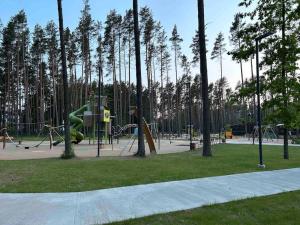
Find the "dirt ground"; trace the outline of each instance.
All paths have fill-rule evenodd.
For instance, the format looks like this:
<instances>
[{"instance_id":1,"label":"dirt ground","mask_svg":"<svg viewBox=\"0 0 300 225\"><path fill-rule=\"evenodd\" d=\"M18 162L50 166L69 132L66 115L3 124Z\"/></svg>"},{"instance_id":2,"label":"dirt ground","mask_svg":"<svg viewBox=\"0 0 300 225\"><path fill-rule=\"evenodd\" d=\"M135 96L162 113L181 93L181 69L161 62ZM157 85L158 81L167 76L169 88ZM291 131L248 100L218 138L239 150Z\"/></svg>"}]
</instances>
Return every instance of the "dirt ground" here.
<instances>
[{"instance_id":1,"label":"dirt ground","mask_svg":"<svg viewBox=\"0 0 300 225\"><path fill-rule=\"evenodd\" d=\"M49 141L44 142L38 147L33 147L41 142L35 141L23 141L20 146L16 146L16 144L7 142L5 150L0 142L0 160L19 160L32 159L55 158L60 157L64 150L64 145L63 143L55 147L50 150L50 145ZM134 141L129 139L121 139L118 144L116 140L115 140L113 145L105 144L101 146L100 152L100 156L113 157L130 156L134 155L137 151L137 140ZM157 154L165 154L189 151L189 139L179 140L174 139L170 141L171 140L162 140L155 142ZM74 145L75 155L80 158L92 158L97 156L97 144L86 140L77 145ZM227 139L226 143L231 144L252 144L252 139L239 137L231 140ZM263 142L264 145L282 145L284 140L280 139L268 140L264 139ZM146 154L150 154L147 142L145 142ZM196 148L200 147L199 141L194 141L196 144ZM258 144L257 138L255 140L255 144ZM29 149L24 148L29 146Z\"/></svg>"},{"instance_id":2,"label":"dirt ground","mask_svg":"<svg viewBox=\"0 0 300 225\"><path fill-rule=\"evenodd\" d=\"M0 142L0 160L14 160L31 159L54 158L60 157L64 149L64 145L63 143L55 147L50 150L50 144L48 141L44 142L38 147L32 147L40 143L37 141L23 141L21 145L17 146L13 143L6 143L5 150ZM114 157L123 156L130 156L134 155L137 151L137 139L133 144L133 140L125 139L121 139L118 144L115 140L113 145L102 145L100 151L100 156L110 156ZM163 154L180 152L189 151L189 140L171 140L171 144L169 140L161 140L159 144L158 140L155 144L156 144L156 149L158 154ZM92 140L90 145L88 141L84 141L78 145L74 145L75 155L80 158L89 158L97 156L97 144L92 142ZM150 155L150 152L147 143L145 141L146 153ZM29 146L29 149L24 148Z\"/></svg>"}]
</instances>

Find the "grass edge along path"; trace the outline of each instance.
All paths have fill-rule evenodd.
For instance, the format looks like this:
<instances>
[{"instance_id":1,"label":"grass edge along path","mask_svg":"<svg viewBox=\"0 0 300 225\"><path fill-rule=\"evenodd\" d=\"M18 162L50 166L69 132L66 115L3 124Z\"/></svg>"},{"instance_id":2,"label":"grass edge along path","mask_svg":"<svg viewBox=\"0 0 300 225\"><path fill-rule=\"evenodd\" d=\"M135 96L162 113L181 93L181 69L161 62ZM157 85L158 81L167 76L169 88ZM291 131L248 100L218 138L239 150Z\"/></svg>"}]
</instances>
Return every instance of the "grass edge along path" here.
<instances>
[{"instance_id":1,"label":"grass edge along path","mask_svg":"<svg viewBox=\"0 0 300 225\"><path fill-rule=\"evenodd\" d=\"M202 158L199 151L162 155L151 156L144 159L128 158L104 158L100 160L96 159L75 159L66 161L59 159L26 160L14 161L0 161L0 192L7 193L15 193L74 192L94 190L108 188L160 182L198 178L205 177L226 175L240 173L260 171L257 167L258 159L257 146L247 145L214 145L214 156L210 158ZM290 160L282 160L282 146L264 146L264 157L267 168L265 170L274 170L300 167L300 147L290 147Z\"/></svg>"},{"instance_id":2,"label":"grass edge along path","mask_svg":"<svg viewBox=\"0 0 300 225\"><path fill-rule=\"evenodd\" d=\"M177 225L225 225L229 224L232 225L298 225L300 220L300 191L294 191L296 192L291 192L267 196L235 201L227 203L214 205L204 206L203 207L190 210L150 216L111 224L112 225L170 225L168 224Z\"/></svg>"}]
</instances>

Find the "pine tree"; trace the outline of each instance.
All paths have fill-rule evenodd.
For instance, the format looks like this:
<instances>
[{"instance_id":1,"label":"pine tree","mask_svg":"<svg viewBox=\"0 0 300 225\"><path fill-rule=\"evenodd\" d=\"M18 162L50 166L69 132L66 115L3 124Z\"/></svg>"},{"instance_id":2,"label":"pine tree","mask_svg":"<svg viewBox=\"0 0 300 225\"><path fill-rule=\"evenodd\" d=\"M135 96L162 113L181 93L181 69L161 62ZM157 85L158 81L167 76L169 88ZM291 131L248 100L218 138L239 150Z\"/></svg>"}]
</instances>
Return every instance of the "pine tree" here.
<instances>
[{"instance_id":1,"label":"pine tree","mask_svg":"<svg viewBox=\"0 0 300 225\"><path fill-rule=\"evenodd\" d=\"M247 41L251 36L257 37L262 34L272 31L277 31L274 35L262 41L259 51L266 53L261 61L261 67L265 69L264 73L265 77L263 85L265 95L264 108L269 114L265 116L268 122L284 124L284 158L288 160L288 129L293 128L295 123L298 102L294 97L297 92L298 84L296 77L298 67L297 62L299 58L299 3L297 0L271 1L262 0L257 3L253 10L245 15L246 19L251 18L255 23L249 24L240 32L242 37ZM248 7L251 5L246 1L242 1L239 5L242 7ZM250 52L251 48L249 46L246 52Z\"/></svg>"},{"instance_id":2,"label":"pine tree","mask_svg":"<svg viewBox=\"0 0 300 225\"><path fill-rule=\"evenodd\" d=\"M44 124L45 120L44 116L45 110L45 100L44 85L46 78L45 69L44 56L46 52L46 42L44 29L39 25L36 25L34 29L31 50L32 65L34 70L35 78L36 76L35 87L35 107L36 111L35 114L36 120L35 122L39 125L37 126L38 130L39 130L43 128L42 124Z\"/></svg>"},{"instance_id":3,"label":"pine tree","mask_svg":"<svg viewBox=\"0 0 300 225\"><path fill-rule=\"evenodd\" d=\"M100 92L103 93L104 78L103 74L104 62L104 54L103 39L101 35L102 34L99 34L98 39L98 45L96 49L96 56L95 54L96 62L96 70L98 73L100 77L100 83L97 85L100 85Z\"/></svg>"},{"instance_id":4,"label":"pine tree","mask_svg":"<svg viewBox=\"0 0 300 225\"><path fill-rule=\"evenodd\" d=\"M172 44L172 49L174 52L174 62L175 70L176 88L176 93L177 102L176 100L177 116L177 134L180 135L181 131L180 127L181 122L180 115L179 97L178 88L178 61L181 55L181 48L180 44L184 41L183 40L178 33L176 24L174 26L170 40Z\"/></svg>"},{"instance_id":5,"label":"pine tree","mask_svg":"<svg viewBox=\"0 0 300 225\"><path fill-rule=\"evenodd\" d=\"M26 88L25 81L27 77L27 69L29 62L29 58L27 50L29 43L29 30L27 26L27 18L25 13L22 9L20 12L13 17L15 29L15 45L14 49L12 67L15 72L15 78L11 80L15 83L12 85L16 87L13 89L17 92L14 94L15 104L14 110L15 112L15 123L17 123L17 129L19 133L21 129L21 125L24 121L24 113L25 115L25 122L29 120L27 115L29 110L29 108L24 101L28 101L26 94L27 89ZM26 124L26 130L29 130L28 124ZM25 108L27 110L22 110Z\"/></svg>"},{"instance_id":6,"label":"pine tree","mask_svg":"<svg viewBox=\"0 0 300 225\"><path fill-rule=\"evenodd\" d=\"M154 54L154 44L153 44L156 25L151 11L149 7L142 7L140 11L140 20L142 37L143 43L145 47L145 60L147 76L148 91L149 95L149 97L148 95L150 111L149 109L150 116L149 120L152 124L154 119L153 111L154 113L153 102L154 98L153 93L153 73L152 62Z\"/></svg>"},{"instance_id":7,"label":"pine tree","mask_svg":"<svg viewBox=\"0 0 300 225\"><path fill-rule=\"evenodd\" d=\"M235 49L233 50L238 50L240 49L242 44L242 40L240 36L240 31L244 28L245 24L245 23L242 19L243 15L241 13L237 13L234 17L234 20L230 28L230 32L231 36L230 35L230 40L233 45ZM241 76L242 88L244 84L243 66L242 62L243 58L241 57L240 57L236 59L239 63L240 64ZM234 57L233 59L235 59Z\"/></svg>"},{"instance_id":8,"label":"pine tree","mask_svg":"<svg viewBox=\"0 0 300 225\"><path fill-rule=\"evenodd\" d=\"M123 29L123 44L125 49L124 52L124 54L126 50L126 46L127 44L127 48L128 68L128 106L127 110L128 112L130 111L131 103L131 96L132 92L131 87L131 75L132 67L131 69L132 62L132 58L134 55L134 43L133 45L134 39L134 28L133 11L130 9L125 12L125 15L123 19L123 25L122 23ZM131 119L129 117L128 123L131 123Z\"/></svg>"},{"instance_id":9,"label":"pine tree","mask_svg":"<svg viewBox=\"0 0 300 225\"><path fill-rule=\"evenodd\" d=\"M164 59L165 63L166 77L166 85L164 90L165 92L165 98L166 102L165 106L167 106L166 110L167 112L167 122L168 132L170 136L172 132L173 134L172 124L174 111L172 106L175 106L172 103L174 88L174 87L170 79L169 73L171 68L171 56L169 52L170 51L165 51Z\"/></svg>"},{"instance_id":10,"label":"pine tree","mask_svg":"<svg viewBox=\"0 0 300 225\"><path fill-rule=\"evenodd\" d=\"M189 119L188 117L189 103L190 99L189 98L189 89L190 88L186 87L191 85L191 64L188 59L186 55L182 55L181 58L180 66L182 67L182 71L183 73L180 82L180 88L182 91L182 97L180 94L180 105L184 106L185 107L184 114L184 127L187 127ZM181 123L181 127L182 129L182 125ZM191 101L192 103L192 98Z\"/></svg>"},{"instance_id":11,"label":"pine tree","mask_svg":"<svg viewBox=\"0 0 300 225\"><path fill-rule=\"evenodd\" d=\"M4 31L4 29L2 23L0 19L0 42L1 46L0 53L0 126L1 128L5 127L5 67L4 56L5 54L3 46L4 46L4 38L3 38L5 29Z\"/></svg>"},{"instance_id":12,"label":"pine tree","mask_svg":"<svg viewBox=\"0 0 300 225\"><path fill-rule=\"evenodd\" d=\"M220 66L220 72L221 76L220 78L222 81L223 77L223 54L226 53L226 47L225 49L226 44L224 43L225 39L224 40L224 35L220 32L218 35L214 44L214 47L211 54L211 58L212 60L217 59L219 60ZM219 108L220 113L219 128L219 135L220 137L222 126L224 129L224 109L222 104L223 100L223 95L221 95L220 103Z\"/></svg>"},{"instance_id":13,"label":"pine tree","mask_svg":"<svg viewBox=\"0 0 300 225\"><path fill-rule=\"evenodd\" d=\"M202 93L202 87L201 78L200 74L196 74L196 75L193 80L193 83L191 87L191 94L193 99L195 100L194 113L193 119L195 127L197 127L199 131L203 127L202 124L201 120L202 118L201 114L202 110L202 102L201 97L202 99L201 91Z\"/></svg>"},{"instance_id":14,"label":"pine tree","mask_svg":"<svg viewBox=\"0 0 300 225\"><path fill-rule=\"evenodd\" d=\"M50 108L51 108L50 118L52 125L59 126L59 122L60 120L58 111L57 90L57 83L60 83L58 79L58 64L59 58L58 60L59 55L58 42L57 35L58 37L58 30L54 22L50 21L46 26L45 30L46 34L46 41L48 57L48 69L50 73L49 76L51 80L51 88L52 96Z\"/></svg>"},{"instance_id":15,"label":"pine tree","mask_svg":"<svg viewBox=\"0 0 300 225\"><path fill-rule=\"evenodd\" d=\"M230 32L231 36L230 35L230 40L234 47L233 53L234 52L238 52L241 47L242 43L242 39L240 36L240 31L244 28L245 24L246 23L242 20L243 16L241 13L237 13L234 17L234 20L230 28ZM235 55L233 58L233 60L237 60L240 65L241 79L241 83L243 89L244 87L244 82L243 63L243 59L242 55L235 54ZM244 122L245 130L246 135L247 133L247 125L246 120L248 115L247 114L247 105L245 105L245 100L246 99L242 98L242 104L244 108L243 110L244 118L245 124Z\"/></svg>"},{"instance_id":16,"label":"pine tree","mask_svg":"<svg viewBox=\"0 0 300 225\"><path fill-rule=\"evenodd\" d=\"M158 47L157 45L158 51L158 59L160 67L160 100L161 108L160 106L161 121L161 125L162 135L164 135L165 128L164 124L165 114L165 106L166 106L162 95L163 95L164 88L165 72L166 72L168 68L168 64L169 54L167 49L167 45L166 40L167 42L167 36L165 31L161 25L162 24L158 23L158 28L157 41Z\"/></svg>"},{"instance_id":17,"label":"pine tree","mask_svg":"<svg viewBox=\"0 0 300 225\"><path fill-rule=\"evenodd\" d=\"M123 110L122 103L124 102L122 99L123 95L122 86L122 48L121 44L123 32L122 27L122 16L120 15L118 15L115 26L116 26L117 34L118 52L118 65L119 83L119 93L118 100L119 98L118 105L119 103L118 110L118 124L122 126L123 124Z\"/></svg>"},{"instance_id":18,"label":"pine tree","mask_svg":"<svg viewBox=\"0 0 300 225\"><path fill-rule=\"evenodd\" d=\"M224 43L225 39L224 40L224 35L220 32L218 35L214 44L214 47L211 54L211 58L212 60L217 59L219 60L220 66L221 80L223 77L223 54L226 53L226 47L225 49L226 44Z\"/></svg>"},{"instance_id":19,"label":"pine tree","mask_svg":"<svg viewBox=\"0 0 300 225\"><path fill-rule=\"evenodd\" d=\"M119 102L118 98L119 94L118 90L117 73L116 71L117 67L117 62L116 58L117 50L117 46L116 46L118 34L119 25L122 17L114 10L112 10L107 16L105 23L104 40L104 48L107 55L107 68L108 74L112 73L112 79L114 87L114 95L113 99L114 99L113 115L117 115L119 111L118 110L118 102Z\"/></svg>"},{"instance_id":20,"label":"pine tree","mask_svg":"<svg viewBox=\"0 0 300 225\"><path fill-rule=\"evenodd\" d=\"M65 30L65 39L66 51L67 63L67 67L69 71L70 83L70 85L74 91L72 95L71 96L71 101L70 99L71 105L71 111L80 107L80 99L81 93L80 91L81 85L77 76L77 71L76 67L78 63L79 59L79 48L76 35L76 32L71 32L68 26Z\"/></svg>"},{"instance_id":21,"label":"pine tree","mask_svg":"<svg viewBox=\"0 0 300 225\"><path fill-rule=\"evenodd\" d=\"M197 30L194 37L193 36L192 45L191 43L190 47L192 51L193 55L192 63L195 65L198 63L200 63L200 58L199 41L199 33Z\"/></svg>"},{"instance_id":22,"label":"pine tree","mask_svg":"<svg viewBox=\"0 0 300 225\"><path fill-rule=\"evenodd\" d=\"M78 27L77 28L77 34L81 52L80 51L80 56L82 60L82 76L85 75L82 78L83 85L84 89L83 94L84 98L84 102L88 100L89 85L91 84L92 65L91 54L91 44L92 40L96 38L98 29L97 25L93 19L92 18L90 12L91 8L90 10L89 0L83 0L84 4L84 6L81 12L81 16ZM83 100L80 100L80 103L83 104Z\"/></svg>"}]
</instances>

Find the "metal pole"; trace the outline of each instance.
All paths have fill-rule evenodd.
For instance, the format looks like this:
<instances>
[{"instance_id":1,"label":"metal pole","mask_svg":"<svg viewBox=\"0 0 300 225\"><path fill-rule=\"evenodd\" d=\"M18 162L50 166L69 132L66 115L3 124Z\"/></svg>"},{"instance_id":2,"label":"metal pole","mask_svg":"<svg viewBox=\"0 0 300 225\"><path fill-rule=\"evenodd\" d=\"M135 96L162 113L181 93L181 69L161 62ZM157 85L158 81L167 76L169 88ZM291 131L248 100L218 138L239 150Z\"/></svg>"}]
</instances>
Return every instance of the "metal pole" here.
<instances>
[{"instance_id":1,"label":"metal pole","mask_svg":"<svg viewBox=\"0 0 300 225\"><path fill-rule=\"evenodd\" d=\"M263 163L262 144L262 138L261 119L261 114L260 95L260 84L259 65L259 39L256 39L256 68L257 72L256 83L257 101L257 121L259 140L259 165L257 165L261 168L265 168L265 166Z\"/></svg>"},{"instance_id":2,"label":"metal pole","mask_svg":"<svg viewBox=\"0 0 300 225\"><path fill-rule=\"evenodd\" d=\"M255 93L253 96L253 109L252 113L253 121L255 121L256 120L255 115L256 102L255 97ZM251 77L254 82L254 76L253 65L254 53L251 57L250 61L251 63ZM254 146L255 142L255 126L253 127L252 136L252 143Z\"/></svg>"},{"instance_id":3,"label":"metal pole","mask_svg":"<svg viewBox=\"0 0 300 225\"><path fill-rule=\"evenodd\" d=\"M98 114L98 121L97 125L98 123L97 138L97 157L100 157L100 137L101 121L100 123L101 119L101 114L100 116L101 112L100 113L101 109L101 80L101 68L99 65L99 74L98 78L99 82L98 87L98 104L97 108Z\"/></svg>"},{"instance_id":4,"label":"metal pole","mask_svg":"<svg viewBox=\"0 0 300 225\"><path fill-rule=\"evenodd\" d=\"M192 145L192 107L191 92L191 87L190 83L186 84L188 85L189 93L189 126L190 130L189 128L190 132L190 150L193 150Z\"/></svg>"}]
</instances>

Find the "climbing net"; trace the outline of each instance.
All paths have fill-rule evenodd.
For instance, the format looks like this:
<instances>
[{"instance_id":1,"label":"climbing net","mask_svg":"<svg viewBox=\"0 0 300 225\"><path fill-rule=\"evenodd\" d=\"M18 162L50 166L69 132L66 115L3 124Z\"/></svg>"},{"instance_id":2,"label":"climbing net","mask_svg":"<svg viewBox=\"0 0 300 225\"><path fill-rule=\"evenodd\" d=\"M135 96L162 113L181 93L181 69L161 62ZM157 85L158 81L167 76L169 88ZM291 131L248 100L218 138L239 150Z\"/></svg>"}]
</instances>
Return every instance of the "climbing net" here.
<instances>
[{"instance_id":1,"label":"climbing net","mask_svg":"<svg viewBox=\"0 0 300 225\"><path fill-rule=\"evenodd\" d=\"M119 137L126 131L131 128L137 128L137 124L128 124L122 127L120 125L114 126L112 127L113 131L113 136L115 137Z\"/></svg>"}]
</instances>

